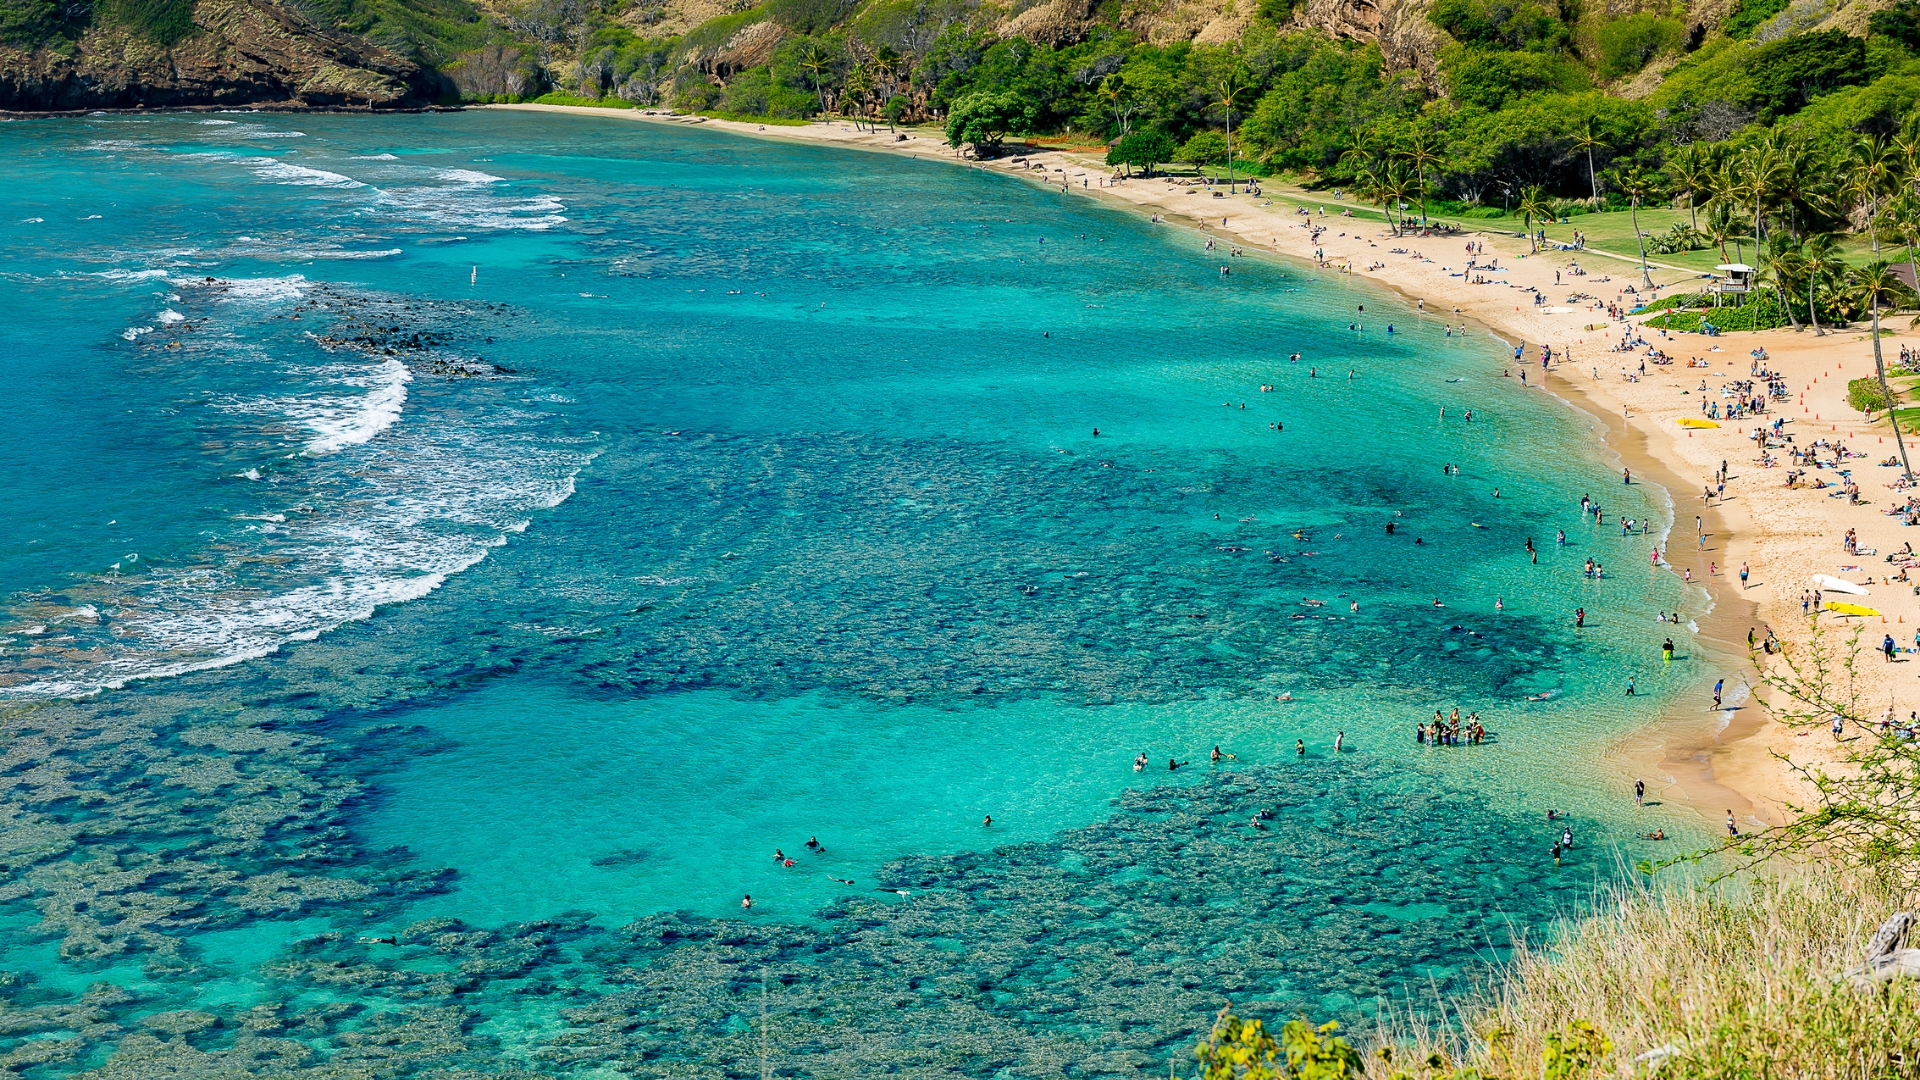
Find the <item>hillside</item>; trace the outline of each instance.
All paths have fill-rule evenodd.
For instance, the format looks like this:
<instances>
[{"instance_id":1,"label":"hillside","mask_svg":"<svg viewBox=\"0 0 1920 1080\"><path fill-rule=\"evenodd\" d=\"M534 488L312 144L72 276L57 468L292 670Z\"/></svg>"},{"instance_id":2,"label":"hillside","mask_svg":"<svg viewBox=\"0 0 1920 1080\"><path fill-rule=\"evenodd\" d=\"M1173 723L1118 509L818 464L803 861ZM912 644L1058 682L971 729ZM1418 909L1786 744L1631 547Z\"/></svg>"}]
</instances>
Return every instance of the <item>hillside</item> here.
<instances>
[{"instance_id":1,"label":"hillside","mask_svg":"<svg viewBox=\"0 0 1920 1080\"><path fill-rule=\"evenodd\" d=\"M391 108L422 103L440 95L438 75L405 56L353 34L323 27L303 11L268 0L123 0L116 4L57 4L50 0L0 0L0 108L15 110L60 110L197 105L277 104L295 107Z\"/></svg>"},{"instance_id":2,"label":"hillside","mask_svg":"<svg viewBox=\"0 0 1920 1080\"><path fill-rule=\"evenodd\" d=\"M252 103L392 109L437 100L524 100L550 93L742 115L798 118L825 110L915 121L938 120L965 91L992 87L1021 95L1020 130L1113 135L1147 125L1184 144L1202 129L1225 128L1228 110L1209 100L1221 75L1246 85L1234 102L1249 124L1246 147L1259 162L1292 170L1330 164L1329 147L1299 128L1300 112L1320 111L1341 128L1424 111L1501 108L1526 95L1587 93L1670 111L1673 97L1697 122L1699 137L1721 136L1744 120L1777 118L1721 87L1672 89L1676 79L1717 78L1726 55L1829 29L1869 41L1868 21L1888 0L1618 0L1595 6L1569 0L1112 0L371 0L0 0L0 109L46 109ZM1907 58L1869 50L1856 71L1820 76L1847 85L1872 82ZM1905 103L1917 98L1902 86L1885 88Z\"/></svg>"}]
</instances>

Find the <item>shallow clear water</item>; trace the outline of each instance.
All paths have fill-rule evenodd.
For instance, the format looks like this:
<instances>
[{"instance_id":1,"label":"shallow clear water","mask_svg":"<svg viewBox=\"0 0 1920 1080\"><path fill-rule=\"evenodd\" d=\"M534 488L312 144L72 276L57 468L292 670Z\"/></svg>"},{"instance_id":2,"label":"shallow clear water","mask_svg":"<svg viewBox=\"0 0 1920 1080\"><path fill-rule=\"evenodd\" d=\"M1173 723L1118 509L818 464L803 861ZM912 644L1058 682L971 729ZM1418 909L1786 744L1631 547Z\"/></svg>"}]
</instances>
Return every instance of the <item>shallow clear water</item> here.
<instances>
[{"instance_id":1,"label":"shallow clear water","mask_svg":"<svg viewBox=\"0 0 1920 1080\"><path fill-rule=\"evenodd\" d=\"M1507 347L1306 267L1204 251L1198 234L953 165L581 118L479 113L412 117L118 116L0 126L0 166L17 198L0 319L8 356L0 528L0 688L9 732L0 966L23 1017L0 1041L48 1074L276 1053L288 1067L357 1060L399 1074L456 1066L661 1075L757 1071L763 975L770 1054L796 1075L1158 1072L1226 998L1360 1022L1384 998L1461 988L1509 935L1581 900L1651 826L1696 827L1677 807L1634 810L1603 752L1697 682L1697 661L1659 664L1656 612L1702 606L1645 561L1656 540L1581 519L1580 495L1665 529L1664 493L1616 482L1586 421L1502 374ZM1459 705L1495 733L1480 747L1417 747L1412 726ZM1580 846L1556 873L1544 808L1571 808Z\"/></svg>"}]
</instances>

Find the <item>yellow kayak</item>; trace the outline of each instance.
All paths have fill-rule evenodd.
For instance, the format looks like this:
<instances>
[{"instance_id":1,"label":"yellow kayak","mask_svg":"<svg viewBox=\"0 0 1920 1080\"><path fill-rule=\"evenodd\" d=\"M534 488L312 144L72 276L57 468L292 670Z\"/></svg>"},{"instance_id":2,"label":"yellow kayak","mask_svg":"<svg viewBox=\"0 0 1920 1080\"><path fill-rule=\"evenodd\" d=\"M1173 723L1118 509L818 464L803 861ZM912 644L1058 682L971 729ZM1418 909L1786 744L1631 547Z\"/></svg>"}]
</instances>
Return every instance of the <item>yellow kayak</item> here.
<instances>
[{"instance_id":1,"label":"yellow kayak","mask_svg":"<svg viewBox=\"0 0 1920 1080\"><path fill-rule=\"evenodd\" d=\"M1881 611L1860 605L1837 601L1827 601L1824 606L1826 610L1845 615L1854 616L1874 616L1881 615Z\"/></svg>"},{"instance_id":2,"label":"yellow kayak","mask_svg":"<svg viewBox=\"0 0 1920 1080\"><path fill-rule=\"evenodd\" d=\"M1678 420L1679 425L1686 428L1703 429L1713 429L1721 427L1719 423L1709 420L1691 417L1683 417Z\"/></svg>"}]
</instances>

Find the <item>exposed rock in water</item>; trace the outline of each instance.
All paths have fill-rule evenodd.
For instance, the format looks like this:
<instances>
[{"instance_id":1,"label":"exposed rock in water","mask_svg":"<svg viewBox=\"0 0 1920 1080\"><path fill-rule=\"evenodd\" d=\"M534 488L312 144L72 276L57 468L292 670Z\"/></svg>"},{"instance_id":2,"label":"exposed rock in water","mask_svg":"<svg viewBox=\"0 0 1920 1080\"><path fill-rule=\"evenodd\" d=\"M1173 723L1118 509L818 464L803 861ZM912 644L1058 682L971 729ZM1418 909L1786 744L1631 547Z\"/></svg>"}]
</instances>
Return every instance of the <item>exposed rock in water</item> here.
<instances>
[{"instance_id":1,"label":"exposed rock in water","mask_svg":"<svg viewBox=\"0 0 1920 1080\"><path fill-rule=\"evenodd\" d=\"M420 106L432 98L438 77L398 54L350 34L321 28L296 11L268 0L199 0L192 15L196 32L169 48L116 24L93 24L65 49L44 44L32 50L0 43L0 109L34 111L210 105L267 105L380 109Z\"/></svg>"}]
</instances>

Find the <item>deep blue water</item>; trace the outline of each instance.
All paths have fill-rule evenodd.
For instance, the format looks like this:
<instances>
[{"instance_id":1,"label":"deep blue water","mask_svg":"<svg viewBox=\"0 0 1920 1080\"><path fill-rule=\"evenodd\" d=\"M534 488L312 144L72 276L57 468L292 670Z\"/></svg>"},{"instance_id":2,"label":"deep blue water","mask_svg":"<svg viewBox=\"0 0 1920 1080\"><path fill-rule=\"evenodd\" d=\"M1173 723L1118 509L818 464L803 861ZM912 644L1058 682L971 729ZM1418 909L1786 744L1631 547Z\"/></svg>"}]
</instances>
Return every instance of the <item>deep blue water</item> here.
<instances>
[{"instance_id":1,"label":"deep blue water","mask_svg":"<svg viewBox=\"0 0 1920 1080\"><path fill-rule=\"evenodd\" d=\"M1655 541L1581 519L1580 495L1666 528L1665 493L1621 485L1584 418L1501 375L1506 347L1304 266L1203 252L1198 234L999 177L926 162L591 118L474 113L411 117L109 116L0 125L8 191L0 475L0 699L7 703L0 995L17 1011L0 1044L41 1074L253 1061L418 1073L453 1067L594 1075L759 1075L763 1027L771 1065L790 1075L1158 1075L1225 999L1363 1024L1382 1000L1461 990L1511 933L1580 903L1647 827L1695 828L1677 807L1634 812L1605 750L1696 684L1699 661L1659 665L1656 612L1704 606L1645 560ZM1482 747L1416 747L1413 725L1458 705L1495 733ZM1547 807L1571 808L1581 844L1554 872Z\"/></svg>"}]
</instances>

